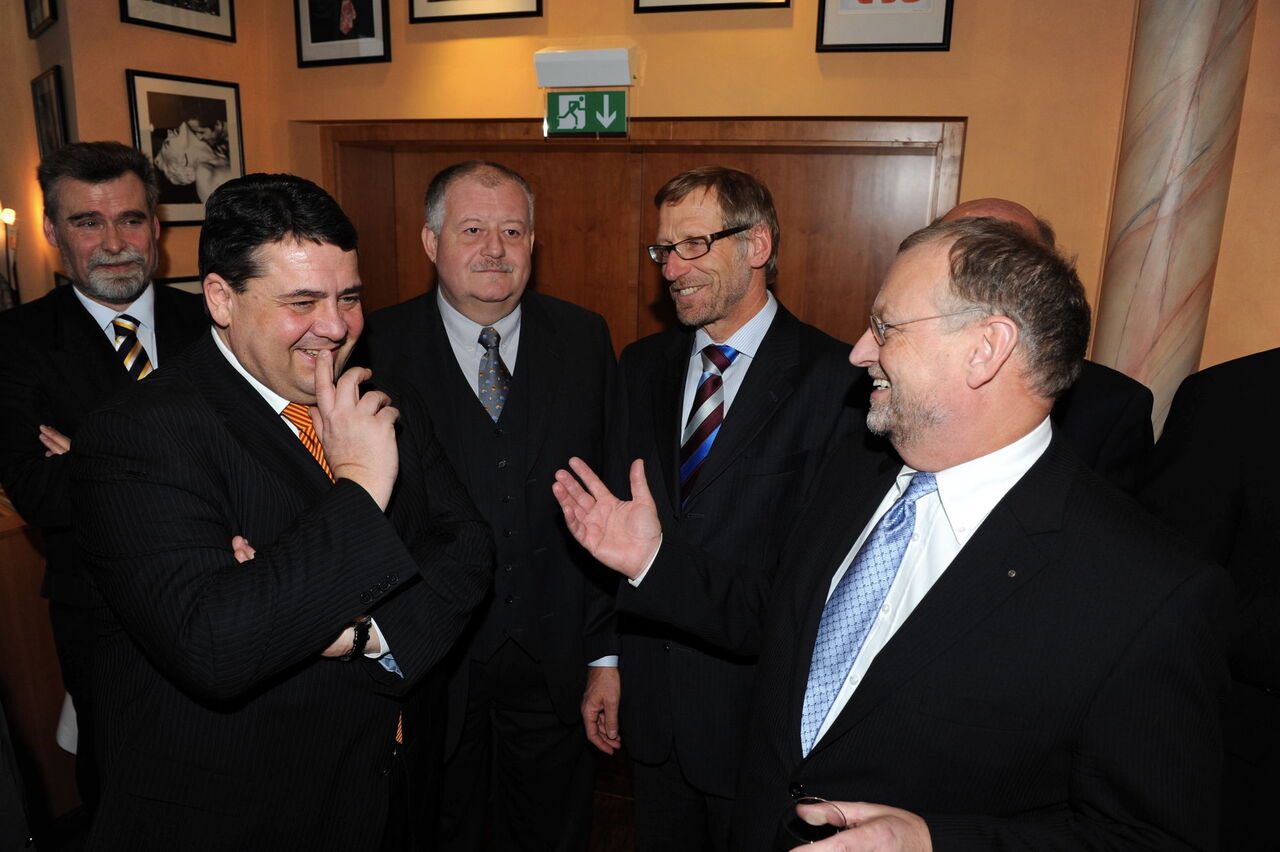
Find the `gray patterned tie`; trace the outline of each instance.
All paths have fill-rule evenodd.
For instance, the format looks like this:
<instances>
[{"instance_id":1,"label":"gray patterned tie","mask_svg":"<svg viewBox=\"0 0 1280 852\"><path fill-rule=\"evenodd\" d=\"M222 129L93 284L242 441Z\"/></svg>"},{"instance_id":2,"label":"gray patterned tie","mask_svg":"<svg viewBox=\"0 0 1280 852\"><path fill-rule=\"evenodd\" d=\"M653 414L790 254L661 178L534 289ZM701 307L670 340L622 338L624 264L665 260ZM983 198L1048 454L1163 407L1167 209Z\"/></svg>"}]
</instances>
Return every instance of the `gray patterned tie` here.
<instances>
[{"instance_id":1,"label":"gray patterned tie","mask_svg":"<svg viewBox=\"0 0 1280 852\"><path fill-rule=\"evenodd\" d=\"M486 411L494 422L498 421L510 389L511 376L501 357L499 349L500 335L493 327L486 327L481 330L478 341L485 349L479 368L479 398Z\"/></svg>"},{"instance_id":2,"label":"gray patterned tie","mask_svg":"<svg viewBox=\"0 0 1280 852\"><path fill-rule=\"evenodd\" d=\"M917 472L905 492L882 517L866 540L824 607L812 656L802 713L801 747L806 757L815 743L817 735L856 659L897 573L915 527L915 504L918 499L938 489L934 473Z\"/></svg>"}]
</instances>

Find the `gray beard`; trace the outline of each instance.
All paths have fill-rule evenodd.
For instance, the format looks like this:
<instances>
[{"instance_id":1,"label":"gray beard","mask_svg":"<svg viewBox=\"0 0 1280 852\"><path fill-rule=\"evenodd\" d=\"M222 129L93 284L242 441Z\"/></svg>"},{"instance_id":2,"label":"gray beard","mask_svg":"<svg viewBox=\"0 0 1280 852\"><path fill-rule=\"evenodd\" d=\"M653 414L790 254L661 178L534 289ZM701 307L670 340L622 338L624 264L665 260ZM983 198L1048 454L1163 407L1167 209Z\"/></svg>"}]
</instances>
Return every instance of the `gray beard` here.
<instances>
[{"instance_id":1,"label":"gray beard","mask_svg":"<svg viewBox=\"0 0 1280 852\"><path fill-rule=\"evenodd\" d=\"M138 298L150 282L154 269L146 269L144 255L131 249L127 249L114 256L98 250L89 259L87 281L78 282L82 292L96 300L116 304L130 303ZM135 264L132 269L124 273L108 274L97 267L119 261L131 261Z\"/></svg>"}]
</instances>

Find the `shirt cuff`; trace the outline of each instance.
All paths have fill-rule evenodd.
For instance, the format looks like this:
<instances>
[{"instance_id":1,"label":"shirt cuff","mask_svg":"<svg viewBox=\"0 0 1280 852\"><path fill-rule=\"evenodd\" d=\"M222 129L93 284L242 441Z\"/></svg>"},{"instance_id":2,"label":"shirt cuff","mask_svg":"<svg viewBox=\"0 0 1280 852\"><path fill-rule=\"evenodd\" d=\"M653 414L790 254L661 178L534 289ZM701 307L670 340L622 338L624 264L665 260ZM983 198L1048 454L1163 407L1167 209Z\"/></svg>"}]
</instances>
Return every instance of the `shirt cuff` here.
<instances>
[{"instance_id":1,"label":"shirt cuff","mask_svg":"<svg viewBox=\"0 0 1280 852\"><path fill-rule=\"evenodd\" d=\"M628 578L627 581L632 587L639 587L647 575L661 549L664 534L660 534L658 547L655 550L642 572L634 578Z\"/></svg>"},{"instance_id":2,"label":"shirt cuff","mask_svg":"<svg viewBox=\"0 0 1280 852\"><path fill-rule=\"evenodd\" d=\"M619 655L606 655L588 663L588 667L618 667Z\"/></svg>"}]
</instances>

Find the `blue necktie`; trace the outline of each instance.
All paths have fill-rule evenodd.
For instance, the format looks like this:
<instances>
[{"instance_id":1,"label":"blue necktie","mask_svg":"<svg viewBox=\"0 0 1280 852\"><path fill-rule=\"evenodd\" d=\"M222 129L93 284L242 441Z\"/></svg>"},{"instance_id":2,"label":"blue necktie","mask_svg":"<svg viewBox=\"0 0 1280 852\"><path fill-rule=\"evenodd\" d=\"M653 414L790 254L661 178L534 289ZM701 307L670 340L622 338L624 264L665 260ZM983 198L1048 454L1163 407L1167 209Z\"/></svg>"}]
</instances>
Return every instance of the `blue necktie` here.
<instances>
[{"instance_id":1,"label":"blue necktie","mask_svg":"<svg viewBox=\"0 0 1280 852\"><path fill-rule=\"evenodd\" d=\"M803 755L807 756L816 741L817 735L856 659L897 573L915 527L915 504L918 499L937 490L934 473L917 472L905 492L882 517L833 591L824 608L812 656L802 713L801 742Z\"/></svg>"}]
</instances>

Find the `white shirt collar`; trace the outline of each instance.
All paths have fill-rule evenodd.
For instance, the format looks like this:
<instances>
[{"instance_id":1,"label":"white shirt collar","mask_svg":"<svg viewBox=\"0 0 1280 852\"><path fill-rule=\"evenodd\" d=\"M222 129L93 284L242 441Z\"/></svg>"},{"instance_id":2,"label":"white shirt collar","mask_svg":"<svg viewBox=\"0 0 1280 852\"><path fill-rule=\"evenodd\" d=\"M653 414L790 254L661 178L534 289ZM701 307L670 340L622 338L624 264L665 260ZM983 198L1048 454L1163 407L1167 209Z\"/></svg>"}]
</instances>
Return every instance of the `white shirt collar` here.
<instances>
[{"instance_id":1,"label":"white shirt collar","mask_svg":"<svg viewBox=\"0 0 1280 852\"><path fill-rule=\"evenodd\" d=\"M445 329L450 338L471 349L478 347L478 338L481 330L486 327L465 316L445 299L441 290L437 287L436 296ZM514 310L491 325L504 341L520 327L522 311L521 304L517 303Z\"/></svg>"},{"instance_id":2,"label":"white shirt collar","mask_svg":"<svg viewBox=\"0 0 1280 852\"><path fill-rule=\"evenodd\" d=\"M765 305L760 308L754 316L724 342L749 358L754 358L777 313L778 303L771 291L766 291L767 297ZM695 333L693 353L698 354L708 345L714 343L709 334L700 327Z\"/></svg>"},{"instance_id":3,"label":"white shirt collar","mask_svg":"<svg viewBox=\"0 0 1280 852\"><path fill-rule=\"evenodd\" d=\"M944 515L958 542L963 545L1012 487L1040 457L1049 445L1052 435L1050 421L1047 416L1036 428L1014 442L986 455L936 473L938 496ZM902 493L916 471L905 464L897 479L898 494Z\"/></svg>"},{"instance_id":4,"label":"white shirt collar","mask_svg":"<svg viewBox=\"0 0 1280 852\"><path fill-rule=\"evenodd\" d=\"M139 325L155 329L155 298L154 285L149 283L136 300L127 307L120 310L98 303L81 292L79 288L71 285L75 296L90 314L100 329L108 331L111 324L120 314L127 314L137 320Z\"/></svg>"},{"instance_id":5,"label":"white shirt collar","mask_svg":"<svg viewBox=\"0 0 1280 852\"><path fill-rule=\"evenodd\" d=\"M210 332L217 347L234 369L255 389L278 415L291 401L276 393L260 382L245 369L220 337L215 326L211 325Z\"/></svg>"}]
</instances>

